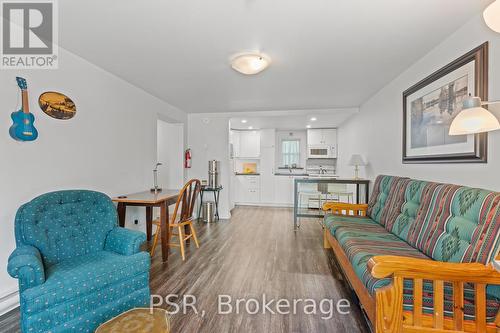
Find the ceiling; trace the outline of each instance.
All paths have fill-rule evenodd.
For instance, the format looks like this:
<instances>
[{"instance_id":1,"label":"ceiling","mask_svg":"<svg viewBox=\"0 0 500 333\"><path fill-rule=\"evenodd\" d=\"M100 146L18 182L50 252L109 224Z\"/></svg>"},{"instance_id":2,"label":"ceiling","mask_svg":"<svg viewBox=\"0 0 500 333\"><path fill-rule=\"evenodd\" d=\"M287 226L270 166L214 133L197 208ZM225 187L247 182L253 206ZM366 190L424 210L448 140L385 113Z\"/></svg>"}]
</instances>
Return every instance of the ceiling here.
<instances>
[{"instance_id":1,"label":"ceiling","mask_svg":"<svg viewBox=\"0 0 500 333\"><path fill-rule=\"evenodd\" d=\"M491 0L278 0L141 0L59 1L59 39L61 46L173 105L189 113L336 108L358 106L489 4ZM271 57L272 65L259 75L248 77L233 71L229 65L230 56L243 51L262 51Z\"/></svg>"},{"instance_id":2,"label":"ceiling","mask_svg":"<svg viewBox=\"0 0 500 333\"><path fill-rule=\"evenodd\" d=\"M357 108L344 109L308 110L303 110L264 112L244 113L239 111L238 115L230 119L230 129L247 130L271 128L281 130L306 130L308 125L312 128L333 128L340 127L340 125L359 111Z\"/></svg>"}]
</instances>

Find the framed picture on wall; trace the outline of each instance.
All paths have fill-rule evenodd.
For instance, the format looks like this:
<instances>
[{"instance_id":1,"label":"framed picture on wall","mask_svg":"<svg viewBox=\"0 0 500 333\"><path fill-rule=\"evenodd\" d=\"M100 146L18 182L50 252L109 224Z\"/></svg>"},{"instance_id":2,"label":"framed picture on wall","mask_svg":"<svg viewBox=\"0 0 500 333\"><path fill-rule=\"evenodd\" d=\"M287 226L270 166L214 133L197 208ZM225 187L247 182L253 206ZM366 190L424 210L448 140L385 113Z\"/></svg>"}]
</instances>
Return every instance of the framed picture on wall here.
<instances>
[{"instance_id":1,"label":"framed picture on wall","mask_svg":"<svg viewBox=\"0 0 500 333\"><path fill-rule=\"evenodd\" d=\"M403 163L471 163L476 162L487 163L487 133L472 135L452 136L448 135L451 123L456 115L462 110L462 103L465 98L470 95L479 97L483 100L487 100L488 86L488 43L486 42L418 83L403 93Z\"/></svg>"}]
</instances>

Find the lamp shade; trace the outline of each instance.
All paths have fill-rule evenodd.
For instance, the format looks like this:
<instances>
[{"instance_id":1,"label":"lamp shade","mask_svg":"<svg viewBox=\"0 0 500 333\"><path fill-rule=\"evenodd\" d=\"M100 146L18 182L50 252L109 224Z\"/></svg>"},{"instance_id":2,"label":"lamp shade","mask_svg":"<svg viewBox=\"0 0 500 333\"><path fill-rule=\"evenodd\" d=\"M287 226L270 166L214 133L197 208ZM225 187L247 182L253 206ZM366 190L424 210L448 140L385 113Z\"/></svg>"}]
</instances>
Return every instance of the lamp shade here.
<instances>
[{"instance_id":1,"label":"lamp shade","mask_svg":"<svg viewBox=\"0 0 500 333\"><path fill-rule=\"evenodd\" d=\"M361 155L357 154L353 154L350 159L349 161L349 165L352 166L362 166L366 165Z\"/></svg>"},{"instance_id":2,"label":"lamp shade","mask_svg":"<svg viewBox=\"0 0 500 333\"><path fill-rule=\"evenodd\" d=\"M491 113L483 107L480 98L476 97L471 97L464 100L464 108L454 119L450 127L449 135L467 135L491 131L500 129L500 124L497 118Z\"/></svg>"},{"instance_id":3,"label":"lamp shade","mask_svg":"<svg viewBox=\"0 0 500 333\"><path fill-rule=\"evenodd\" d=\"M496 32L500 33L500 0L496 0L496 1L489 5L485 10L483 14L484 19L489 28L490 28Z\"/></svg>"},{"instance_id":4,"label":"lamp shade","mask_svg":"<svg viewBox=\"0 0 500 333\"><path fill-rule=\"evenodd\" d=\"M254 75L259 73L264 70L268 67L270 63L270 58L262 54L247 53L245 54L240 54L234 57L231 62L231 67L235 70L243 74L248 75Z\"/></svg>"}]
</instances>

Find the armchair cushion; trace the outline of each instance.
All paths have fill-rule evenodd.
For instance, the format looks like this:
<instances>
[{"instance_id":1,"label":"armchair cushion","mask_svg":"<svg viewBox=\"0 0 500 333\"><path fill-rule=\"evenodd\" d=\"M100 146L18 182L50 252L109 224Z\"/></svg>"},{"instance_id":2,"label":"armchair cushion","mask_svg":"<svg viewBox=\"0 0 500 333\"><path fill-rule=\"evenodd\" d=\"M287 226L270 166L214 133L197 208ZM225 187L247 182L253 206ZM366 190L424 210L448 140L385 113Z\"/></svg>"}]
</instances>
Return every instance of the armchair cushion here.
<instances>
[{"instance_id":1,"label":"armchair cushion","mask_svg":"<svg viewBox=\"0 0 500 333\"><path fill-rule=\"evenodd\" d=\"M10 256L8 260L8 265L7 269L9 274L14 278L18 278L21 291L40 285L45 282L45 273L43 264L39 250L32 246L24 245L16 248Z\"/></svg>"},{"instance_id":2,"label":"armchair cushion","mask_svg":"<svg viewBox=\"0 0 500 333\"><path fill-rule=\"evenodd\" d=\"M123 281L128 281L129 288L138 284L131 281L135 277L148 272L150 265L149 253L142 252L129 256L123 256L106 250L66 260L48 267L46 271L47 278L45 283L27 290L21 294L21 305L25 312L34 314L44 310L76 300L84 303L87 296ZM111 295L103 295L102 301L106 301Z\"/></svg>"},{"instance_id":3,"label":"armchair cushion","mask_svg":"<svg viewBox=\"0 0 500 333\"><path fill-rule=\"evenodd\" d=\"M142 232L132 230L119 227L116 227L108 233L105 244L105 250L114 252L119 254L128 256L139 252L141 246L146 240L146 235Z\"/></svg>"}]
</instances>

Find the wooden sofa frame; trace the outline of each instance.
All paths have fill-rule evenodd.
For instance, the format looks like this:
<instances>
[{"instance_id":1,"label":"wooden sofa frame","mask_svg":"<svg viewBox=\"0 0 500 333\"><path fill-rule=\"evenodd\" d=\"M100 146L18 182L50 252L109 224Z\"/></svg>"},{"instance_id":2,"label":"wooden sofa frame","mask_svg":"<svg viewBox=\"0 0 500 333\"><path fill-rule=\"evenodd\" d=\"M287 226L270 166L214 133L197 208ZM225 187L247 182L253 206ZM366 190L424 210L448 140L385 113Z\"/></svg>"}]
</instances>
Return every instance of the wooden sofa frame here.
<instances>
[{"instance_id":1,"label":"wooden sofa frame","mask_svg":"<svg viewBox=\"0 0 500 333\"><path fill-rule=\"evenodd\" d=\"M500 332L500 314L497 313L494 323L486 323L486 284L500 284L500 273L491 266L478 263L451 263L397 256L373 256L368 263L368 269L374 278L381 278L392 277L392 283L387 286L377 289L374 297L370 294L361 280L357 276L341 246L328 230L324 227L324 248L332 248L340 265L359 299L362 306L376 333L437 333L468 332L487 333ZM323 210L336 215L366 217L368 205L361 204L332 203L324 203ZM473 283L475 287L475 301L476 307L475 320L464 320L464 283ZM432 281L434 290L434 315L423 314L422 307L423 281ZM406 278L414 281L414 301L412 313L403 312L403 282ZM444 282L451 282L453 286L453 318L444 317Z\"/></svg>"}]
</instances>

